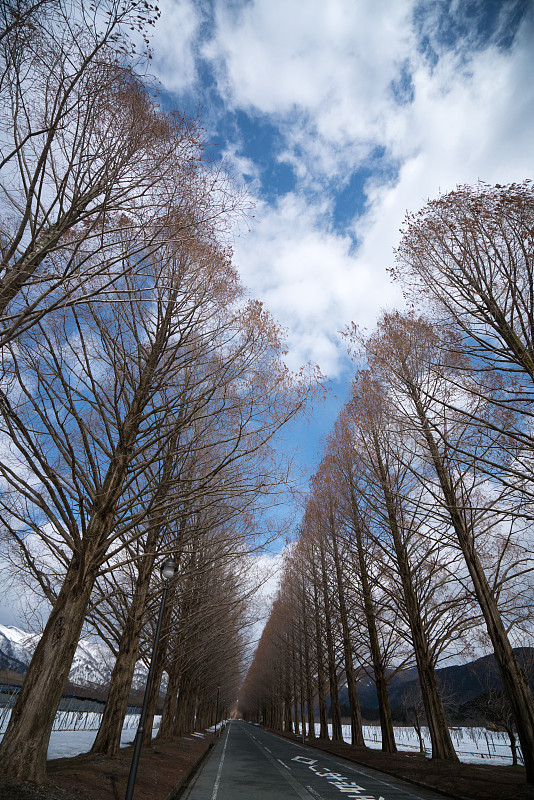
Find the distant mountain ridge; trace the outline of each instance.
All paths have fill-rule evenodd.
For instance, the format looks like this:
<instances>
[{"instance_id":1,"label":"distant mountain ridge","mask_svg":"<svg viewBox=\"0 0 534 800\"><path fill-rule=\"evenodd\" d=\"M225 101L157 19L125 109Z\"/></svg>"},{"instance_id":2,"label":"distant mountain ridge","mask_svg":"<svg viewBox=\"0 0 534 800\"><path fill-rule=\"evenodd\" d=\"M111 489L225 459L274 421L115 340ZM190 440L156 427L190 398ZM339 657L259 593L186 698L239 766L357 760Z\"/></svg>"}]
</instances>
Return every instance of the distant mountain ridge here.
<instances>
[{"instance_id":1,"label":"distant mountain ridge","mask_svg":"<svg viewBox=\"0 0 534 800\"><path fill-rule=\"evenodd\" d=\"M494 689L502 690L502 683L494 656L491 654L461 665L438 668L436 672L439 687L448 704L458 707ZM393 709L402 707L404 695L417 689L418 685L417 669L413 668L393 676L389 684L390 703ZM368 677L357 682L357 691L362 708L374 711L379 707L374 682ZM531 687L534 692L534 648L525 647L514 650L521 664L530 676ZM345 686L340 692L340 700L343 715L348 714L348 692Z\"/></svg>"},{"instance_id":2,"label":"distant mountain ridge","mask_svg":"<svg viewBox=\"0 0 534 800\"><path fill-rule=\"evenodd\" d=\"M81 639L78 644L69 675L69 680L72 684L91 687L108 686L115 659L111 651L105 644L92 642L86 639ZM16 627L0 625L0 670L10 670L23 675L28 667L39 639L39 635L28 633ZM148 670L142 663L137 662L132 685L133 690L144 689Z\"/></svg>"},{"instance_id":3,"label":"distant mountain ridge","mask_svg":"<svg viewBox=\"0 0 534 800\"><path fill-rule=\"evenodd\" d=\"M28 663L28 655L30 652L28 639L30 636L16 627L0 625L0 669L9 669L15 672L22 673L26 671Z\"/></svg>"}]
</instances>

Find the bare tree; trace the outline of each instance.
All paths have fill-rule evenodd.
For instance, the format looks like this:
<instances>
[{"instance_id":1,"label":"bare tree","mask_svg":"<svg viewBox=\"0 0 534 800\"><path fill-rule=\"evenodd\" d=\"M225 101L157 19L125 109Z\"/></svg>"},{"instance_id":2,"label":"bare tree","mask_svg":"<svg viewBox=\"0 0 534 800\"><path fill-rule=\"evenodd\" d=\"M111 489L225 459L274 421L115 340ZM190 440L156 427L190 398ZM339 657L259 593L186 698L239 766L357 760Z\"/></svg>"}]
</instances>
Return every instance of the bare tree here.
<instances>
[{"instance_id":1,"label":"bare tree","mask_svg":"<svg viewBox=\"0 0 534 800\"><path fill-rule=\"evenodd\" d=\"M523 514L532 518L532 391L534 375L533 344L534 302L532 293L534 240L534 189L529 179L520 184L489 186L479 182L475 187L463 186L430 202L417 213L407 215L393 273L401 280L411 298L424 298L425 311L431 308L433 320L440 320L450 332L449 341L443 343L442 363L446 364L448 381L458 386L458 391L444 399L472 428L494 436L496 444L478 452L479 470L485 469L490 480L503 482L522 498ZM463 441L456 445L457 460L463 455ZM480 398L483 415L473 399ZM470 396L470 403L464 407L466 391ZM493 407L493 416L488 413L488 404ZM472 455L467 447L467 462Z\"/></svg>"},{"instance_id":2,"label":"bare tree","mask_svg":"<svg viewBox=\"0 0 534 800\"><path fill-rule=\"evenodd\" d=\"M413 727L417 735L419 744L419 752L424 755L426 751L423 736L423 726L426 721L424 705L422 699L420 688L416 683L404 691L402 697L402 707L407 720Z\"/></svg>"},{"instance_id":3,"label":"bare tree","mask_svg":"<svg viewBox=\"0 0 534 800\"><path fill-rule=\"evenodd\" d=\"M280 426L301 408L310 385L306 379L295 382L278 361L280 349L276 328L257 304L235 307L241 291L227 260L213 245L199 243L192 249L187 239L180 252L175 244L152 260L152 270L139 287L132 276L126 277L124 300L57 312L45 325L34 326L11 350L12 400L3 395L3 427L13 443L11 453L25 473L4 462L1 474L13 490L5 496L5 524L24 547L28 530L32 530L65 568L57 593L52 591L40 570L53 607L0 751L1 766L7 774L43 777L46 744L60 693L71 662L96 577L106 562L113 568L124 545L125 530L133 537L157 501L156 476L146 476L147 456L159 457L180 418L185 383L194 380L196 402L188 406L183 425L201 419L210 399L210 416L224 408L226 426L219 445L226 449L225 464L230 465L246 445L249 452L258 451ZM126 488L144 475L145 495L121 508ZM147 303L147 285L151 288L153 303Z\"/></svg>"},{"instance_id":4,"label":"bare tree","mask_svg":"<svg viewBox=\"0 0 534 800\"><path fill-rule=\"evenodd\" d=\"M202 224L204 235L212 218L240 205L239 194L230 191L222 167L210 166L202 157L203 132L197 122L175 114L164 114L140 76L143 60L131 53L130 28L144 34L160 13L154 4L137 0L98 0L90 6L80 1L52 0L43 3L2 0L0 12L7 24L0 42L0 109L2 142L0 156L0 345L14 338L57 306L82 302L96 293L111 293L124 271L140 265L139 254L147 254L165 239L187 230L194 237ZM213 184L217 184L218 208L214 200Z\"/></svg>"},{"instance_id":5,"label":"bare tree","mask_svg":"<svg viewBox=\"0 0 534 800\"><path fill-rule=\"evenodd\" d=\"M336 511L340 521L342 535L345 541L345 568L350 576L351 588L349 599L350 612L353 622L362 614L365 620L366 636L360 633L360 641L367 637L372 665L371 670L366 670L375 683L377 693L382 739L382 749L387 752L396 752L391 711L388 692L388 682L405 663L405 658L399 651L399 639L395 631L395 620L384 627L384 605L377 602L380 593L383 555L373 541L361 504L362 489L359 472L359 454L351 425L351 405L350 401L340 414L328 439L326 458L330 465L337 488ZM360 651L358 661L365 664Z\"/></svg>"},{"instance_id":6,"label":"bare tree","mask_svg":"<svg viewBox=\"0 0 534 800\"><path fill-rule=\"evenodd\" d=\"M339 617L341 632L345 678L347 685L349 703L351 715L351 744L361 747L365 746L362 729L361 710L357 690L353 651L354 647L351 636L347 603L348 578L343 567L345 560L341 551L342 545L339 528L339 519L338 508L340 504L339 489L331 459L324 459L313 481L313 498L310 502L315 510L316 519L322 527L323 537L321 541L331 550L331 560L335 577L335 583L331 590Z\"/></svg>"},{"instance_id":7,"label":"bare tree","mask_svg":"<svg viewBox=\"0 0 534 800\"><path fill-rule=\"evenodd\" d=\"M143 447L158 416L153 403L157 379L170 380L174 367L168 344L175 332L172 323L176 300L172 293L160 303L151 340L137 349L141 359L129 374L130 344L124 328L120 335L112 313L125 310L124 306L94 309L93 318L82 320L78 311L71 314L73 328L64 321L62 327L53 331L40 330L39 348L29 341L25 348L20 340L12 369L20 394L16 406L3 395L3 420L18 457L34 475L33 482L22 481L14 468L2 469L4 479L26 499L21 509L9 508L11 518L5 520L13 535L24 545L27 530L17 531L13 518L31 525L66 567L57 596L51 596L52 610L28 671L28 675L1 746L0 761L5 772L14 776L29 775L42 781L49 734L63 685L72 660L97 572L116 540L113 523L124 484L137 446ZM113 371L120 367L125 377L120 389L107 381L101 352L95 352L94 337L105 332L108 346L113 347ZM26 384L31 374L39 389L34 394ZM79 338L74 346L68 345L77 333ZM46 534L45 519L53 528ZM119 362L119 347L124 360ZM38 423L40 435L34 435Z\"/></svg>"},{"instance_id":8,"label":"bare tree","mask_svg":"<svg viewBox=\"0 0 534 800\"><path fill-rule=\"evenodd\" d=\"M455 760L456 756L449 733L435 672L435 655L432 644L432 632L425 620L428 603L418 588L420 570L415 567L413 541L421 528L421 520L406 498L410 496L413 480L397 455L394 427L388 425L387 400L377 383L364 373L358 377L353 396L353 418L362 455L367 465L366 496L372 493L378 499L373 505L373 513L379 512L377 543L390 540L389 555L395 567L391 577L398 576L399 588L407 624L414 650L431 737L433 757Z\"/></svg>"},{"instance_id":9,"label":"bare tree","mask_svg":"<svg viewBox=\"0 0 534 800\"><path fill-rule=\"evenodd\" d=\"M480 183L475 187L464 186L429 203L417 213L407 215L397 255L398 270L394 273L416 291L422 291L433 300L436 309L461 333L467 352L474 352L491 370L500 369L507 371L514 368L530 377L530 389L534 380L533 339L534 322L533 273L534 243L534 187L529 179L520 184L490 186Z\"/></svg>"},{"instance_id":10,"label":"bare tree","mask_svg":"<svg viewBox=\"0 0 534 800\"><path fill-rule=\"evenodd\" d=\"M479 508L472 481L472 474L476 475L477 455L486 448L486 437L479 431L469 438L469 446L463 445L462 459L469 450L472 457L467 467L455 459L456 445L450 446L455 440L449 428L441 425L443 417L436 419L432 411L434 399L445 382L440 376L444 374L443 359L449 358L450 348L445 348L443 342L446 337L436 326L410 316L397 314L384 317L376 334L367 341L368 352L381 375L387 374L389 383L394 386L399 398L411 408L410 415L429 454L428 461L435 472L442 505L447 512L457 545L462 552L476 598L480 606L499 667L503 683L513 709L524 754L528 782L534 781L534 700L523 671L514 653L499 605L500 590L495 591L484 567L476 536L477 528L488 515L488 507L484 504Z\"/></svg>"},{"instance_id":11,"label":"bare tree","mask_svg":"<svg viewBox=\"0 0 534 800\"><path fill-rule=\"evenodd\" d=\"M206 727L214 722L217 683L225 695L238 684L242 671L241 663L245 650L244 632L247 624L245 605L248 589L246 585L246 562L229 531L225 539L200 521L198 529L190 545L190 560L174 598L171 641L167 657L167 669L169 679L158 739L165 739L192 729L194 720L188 711L196 704L190 701L195 698L197 709L197 724ZM227 671L230 664L238 668L233 676Z\"/></svg>"}]
</instances>

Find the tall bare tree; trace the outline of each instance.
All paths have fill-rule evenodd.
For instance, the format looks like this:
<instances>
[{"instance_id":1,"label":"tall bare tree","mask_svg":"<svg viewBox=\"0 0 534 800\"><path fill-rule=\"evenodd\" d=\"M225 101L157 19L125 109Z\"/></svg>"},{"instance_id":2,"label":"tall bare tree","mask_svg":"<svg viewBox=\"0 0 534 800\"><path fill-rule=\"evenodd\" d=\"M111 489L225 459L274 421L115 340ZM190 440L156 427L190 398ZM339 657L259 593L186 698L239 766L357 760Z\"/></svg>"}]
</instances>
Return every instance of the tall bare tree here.
<instances>
[{"instance_id":1,"label":"tall bare tree","mask_svg":"<svg viewBox=\"0 0 534 800\"><path fill-rule=\"evenodd\" d=\"M345 679L347 687L351 720L351 744L361 747L365 746L362 729L361 709L356 686L356 673L354 663L354 644L352 640L348 612L347 595L349 578L344 567L345 563L342 551L343 543L340 536L338 508L340 504L338 489L331 459L325 458L315 476L313 482L313 498L310 502L316 510L314 515L320 515L323 536L322 541L330 551L335 583L332 587L331 592L338 613L342 644Z\"/></svg>"},{"instance_id":2,"label":"tall bare tree","mask_svg":"<svg viewBox=\"0 0 534 800\"><path fill-rule=\"evenodd\" d=\"M530 179L519 184L463 186L428 203L418 212L406 216L393 273L403 284L412 300L424 299L425 311L431 309L433 318L441 321L454 335L447 343L441 362L449 362L448 380L457 382L460 391L447 399L458 415L463 409L472 427L501 433L496 445L478 453L479 469L485 468L491 481L501 480L523 495L523 502L532 503L532 406L534 371L534 297L532 292L534 255L534 188ZM481 397L483 409L490 403L494 406L493 418L480 414L472 402L467 409L460 400L468 390L472 397ZM465 359L464 369L458 377L459 355ZM457 458L463 452L458 441ZM468 386L466 376L473 377Z\"/></svg>"},{"instance_id":3,"label":"tall bare tree","mask_svg":"<svg viewBox=\"0 0 534 800\"><path fill-rule=\"evenodd\" d=\"M203 134L197 122L177 114L162 114L152 91L142 81L143 58L132 53L130 29L144 35L160 14L155 4L137 0L97 0L89 6L79 0L48 0L44 2L1 0L0 15L6 26L0 39L0 335L0 345L12 339L52 309L70 303L79 303L99 292L110 293L124 271L140 264L138 255L156 248L162 239L187 230L194 236L201 220L204 232L215 215L239 204L237 193L229 191L223 167L211 166L202 157ZM215 210L213 183L218 183L219 208Z\"/></svg>"},{"instance_id":4,"label":"tall bare tree","mask_svg":"<svg viewBox=\"0 0 534 800\"><path fill-rule=\"evenodd\" d=\"M114 562L124 546L124 530L133 537L157 500L156 475L146 477L147 456L159 457L180 418L185 383L195 381L195 403L188 406L183 425L202 418L210 400L212 416L224 408L226 425L219 446L226 449L225 464L232 464L246 441L249 452L259 450L280 426L302 407L309 385L306 380L296 383L279 362L280 346L276 328L258 304L235 306L241 290L225 254L208 242L192 245L187 238L181 249L176 242L146 264L144 281L133 275L126 276L123 299L59 311L44 324L36 325L11 350L12 400L3 395L2 413L4 429L12 441L12 458L24 467L24 472L5 461L1 474L13 490L4 494L5 524L24 547L30 529L65 567L57 593L50 593L52 610L0 750L0 765L7 774L43 779L47 742L61 690L76 646L95 579L105 562ZM145 497L121 509L125 490L144 474Z\"/></svg>"},{"instance_id":5,"label":"tall bare tree","mask_svg":"<svg viewBox=\"0 0 534 800\"><path fill-rule=\"evenodd\" d=\"M406 663L398 646L399 638L395 631L395 622L382 626L380 611L384 612L384 604L378 602L379 595L383 593L381 577L383 572L383 555L374 543L362 506L361 497L366 494L359 472L359 460L361 456L351 422L352 404L350 400L339 416L328 439L325 459L329 464L337 490L336 512L341 524L341 534L345 541L345 569L349 576L350 594L348 602L352 619L357 619L359 613L363 612L367 636L360 637L367 639L373 668L369 672L376 685L381 732L382 749L387 752L396 752L391 710L388 692L388 682Z\"/></svg>"},{"instance_id":6,"label":"tall bare tree","mask_svg":"<svg viewBox=\"0 0 534 800\"><path fill-rule=\"evenodd\" d=\"M396 453L394 428L388 424L386 399L378 384L364 374L358 377L355 389L353 417L358 436L368 467L368 482L366 488L368 493L373 485L380 504L374 507L375 514L381 507L380 537L383 532L391 542L391 550L399 580L402 600L414 650L422 693L431 736L433 757L455 760L456 756L448 728L443 705L435 673L435 659L432 645L431 630L425 620L427 603L418 588L420 570L415 568L413 560L413 541L422 523L407 501L412 489L413 480Z\"/></svg>"},{"instance_id":7,"label":"tall bare tree","mask_svg":"<svg viewBox=\"0 0 534 800\"><path fill-rule=\"evenodd\" d=\"M500 590L487 573L476 535L477 530L491 511L483 502L481 508L471 478L477 474L477 455L486 451L488 438L497 439L505 434L490 428L487 436L477 427L474 435L464 436L462 444L457 443L460 438L450 426L451 415L433 414L437 399L438 408L443 411L440 395L444 387L443 375L452 372L451 356L452 348L447 345L448 335L422 319L396 314L384 316L376 334L368 339L367 347L373 361L383 376L387 371L388 379L409 409L411 417L428 452L428 461L434 470L441 497L441 505L446 509L457 545L462 552L474 592L481 609L506 691L514 713L525 759L528 782L534 781L534 700L525 675L513 651L499 603ZM458 446L462 451L461 461L455 458ZM461 358L455 374L465 367ZM465 456L469 451L472 456L466 467ZM497 568L501 559L497 555Z\"/></svg>"}]
</instances>

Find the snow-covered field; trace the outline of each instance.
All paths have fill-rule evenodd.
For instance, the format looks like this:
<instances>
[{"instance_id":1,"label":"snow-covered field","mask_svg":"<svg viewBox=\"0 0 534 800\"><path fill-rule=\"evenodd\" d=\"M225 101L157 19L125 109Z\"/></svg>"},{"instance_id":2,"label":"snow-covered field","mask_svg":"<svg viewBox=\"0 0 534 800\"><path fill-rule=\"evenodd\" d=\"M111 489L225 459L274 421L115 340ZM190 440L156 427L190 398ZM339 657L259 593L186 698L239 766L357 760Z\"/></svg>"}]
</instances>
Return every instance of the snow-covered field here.
<instances>
[{"instance_id":1,"label":"snow-covered field","mask_svg":"<svg viewBox=\"0 0 534 800\"><path fill-rule=\"evenodd\" d=\"M49 744L47 756L49 760L58 758L75 756L89 751L95 739L101 715L93 713L58 712ZM127 715L121 737L121 746L125 746L134 740L140 715ZM8 711L2 723L0 737L0 741L7 724L10 712ZM155 716L153 730L156 731L159 726L161 717Z\"/></svg>"},{"instance_id":2,"label":"snow-covered field","mask_svg":"<svg viewBox=\"0 0 534 800\"><path fill-rule=\"evenodd\" d=\"M74 756L89 751L95 739L101 715L97 713L65 712L58 712L49 745L47 758L51 759ZM483 728L451 728L451 734L456 751L461 761L468 763L486 763L508 765L512 763L511 754L507 734L489 731ZM415 729L408 727L395 727L395 740L399 750L418 752L420 747ZM139 715L127 715L121 737L121 747L131 743L135 737ZM381 748L381 732L378 726L365 725L363 729L367 746L376 749ZM10 710L0 716L0 740L7 725ZM424 743L427 753L431 754L431 745L428 729L422 729ZM350 726L343 725L343 738L350 743ZM159 727L161 716L154 718L154 732ZM316 735L319 736L319 725L316 723ZM332 736L332 726L329 724L329 735ZM518 744L519 758L521 762L520 748Z\"/></svg>"},{"instance_id":3,"label":"snow-covered field","mask_svg":"<svg viewBox=\"0 0 534 800\"><path fill-rule=\"evenodd\" d=\"M474 727L466 728L451 728L451 736L457 753L460 760L465 763L489 763L497 765L508 765L512 763L512 758L507 733L489 731L483 728ZM414 729L409 727L394 727L395 739L398 749L415 752L419 752L419 743L417 735ZM379 749L381 745L381 731L379 726L367 726L363 728L365 741L368 747ZM422 731L425 749L429 755L431 751L430 737L427 729L423 727ZM342 729L344 741L351 743L350 726L344 725ZM518 743L518 756L521 763L521 757L520 748ZM319 736L319 725L316 724L316 735ZM332 735L332 726L329 724L329 734Z\"/></svg>"}]
</instances>

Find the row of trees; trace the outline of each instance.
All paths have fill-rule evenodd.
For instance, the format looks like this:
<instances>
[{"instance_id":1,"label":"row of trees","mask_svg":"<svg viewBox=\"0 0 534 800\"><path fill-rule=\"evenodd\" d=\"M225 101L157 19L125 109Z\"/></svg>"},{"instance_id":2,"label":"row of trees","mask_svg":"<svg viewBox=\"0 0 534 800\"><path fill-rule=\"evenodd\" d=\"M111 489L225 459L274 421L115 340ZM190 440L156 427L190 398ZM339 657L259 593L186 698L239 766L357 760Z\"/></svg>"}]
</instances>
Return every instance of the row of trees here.
<instances>
[{"instance_id":1,"label":"row of trees","mask_svg":"<svg viewBox=\"0 0 534 800\"><path fill-rule=\"evenodd\" d=\"M376 683L384 751L395 750L387 683L398 669L415 664L435 758L456 759L434 668L445 657L466 655L475 641L493 650L521 744L528 782L534 782L534 699L513 647L514 636L531 635L533 454L532 413L534 366L534 191L529 181L521 185L464 187L429 204L418 214L408 216L397 256L395 276L403 281L410 300L425 312L384 313L371 335L354 328L347 333L358 367L349 399L327 441L324 458L313 480L300 529L286 561L279 594L239 699L244 714L296 731L308 721L308 735L313 736L314 706L318 702L321 736L326 736L326 696L330 694L333 737L342 738L338 688L342 680L348 687L353 744L363 745L356 679L364 673Z\"/></svg>"},{"instance_id":2,"label":"row of trees","mask_svg":"<svg viewBox=\"0 0 534 800\"><path fill-rule=\"evenodd\" d=\"M226 234L244 212L244 200L222 169L204 156L203 132L196 121L161 111L155 93L140 76L146 60L133 47L129 29L142 39L158 14L157 7L142 0L97 0L90 4L61 0L2 0L0 46L1 161L0 234L0 338L1 354L0 411L0 543L5 570L21 579L44 600L47 620L0 747L0 771L11 777L43 781L47 746L57 706L84 624L103 636L116 656L108 700L94 751L116 755L136 661L150 651L150 629L161 591L156 570L162 558L171 554L180 566L170 590L151 703L152 715L164 670L169 680L160 736L169 736L211 719L219 685L222 709L234 697L239 684L249 582L244 578L244 561L252 543L257 503L281 478L268 446L276 432L302 408L314 382L308 374L292 375L284 365L279 329L259 303L246 299L233 265Z\"/></svg>"}]
</instances>

